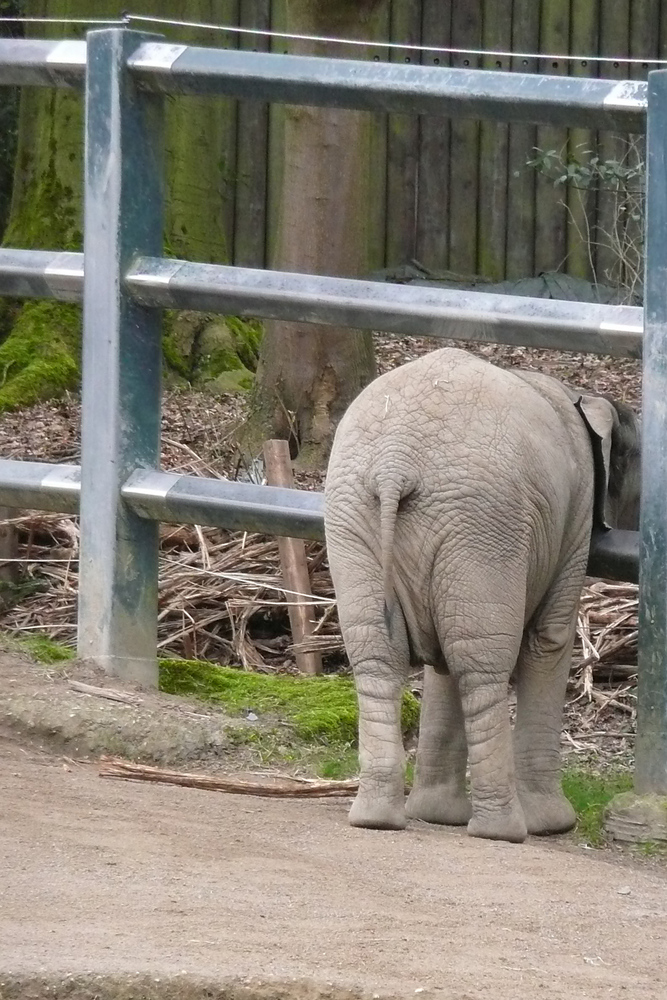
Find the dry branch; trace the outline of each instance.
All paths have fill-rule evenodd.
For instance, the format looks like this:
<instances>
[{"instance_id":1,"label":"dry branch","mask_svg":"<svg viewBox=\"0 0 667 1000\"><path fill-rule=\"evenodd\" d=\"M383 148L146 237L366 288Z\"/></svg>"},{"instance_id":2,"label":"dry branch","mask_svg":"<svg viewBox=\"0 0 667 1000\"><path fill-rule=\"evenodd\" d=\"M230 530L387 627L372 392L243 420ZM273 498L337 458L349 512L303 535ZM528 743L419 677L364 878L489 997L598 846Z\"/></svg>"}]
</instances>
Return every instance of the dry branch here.
<instances>
[{"instance_id":1,"label":"dry branch","mask_svg":"<svg viewBox=\"0 0 667 1000\"><path fill-rule=\"evenodd\" d=\"M71 689L77 692L110 700L127 704L141 704L142 699L138 697L122 692L111 689L102 688L73 680L69 680L68 684Z\"/></svg>"},{"instance_id":2,"label":"dry branch","mask_svg":"<svg viewBox=\"0 0 667 1000\"><path fill-rule=\"evenodd\" d=\"M309 779L284 777L274 780L257 780L249 781L230 776L214 776L179 772L131 763L118 758L102 757L99 775L104 778L114 778L162 783L222 792L267 797L300 797L304 798L348 796L357 792L358 780L336 780L318 781Z\"/></svg>"}]
</instances>

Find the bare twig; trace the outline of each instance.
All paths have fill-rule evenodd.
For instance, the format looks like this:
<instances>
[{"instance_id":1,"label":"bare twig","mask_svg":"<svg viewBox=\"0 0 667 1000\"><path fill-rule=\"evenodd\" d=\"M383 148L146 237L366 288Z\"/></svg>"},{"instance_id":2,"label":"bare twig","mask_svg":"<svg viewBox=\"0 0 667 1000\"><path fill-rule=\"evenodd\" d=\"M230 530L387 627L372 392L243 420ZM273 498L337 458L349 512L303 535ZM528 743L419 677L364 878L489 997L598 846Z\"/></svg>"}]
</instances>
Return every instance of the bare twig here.
<instances>
[{"instance_id":1,"label":"bare twig","mask_svg":"<svg viewBox=\"0 0 667 1000\"><path fill-rule=\"evenodd\" d=\"M98 687L74 680L69 680L68 684L71 689L80 693L98 697L117 702L121 702L127 704L141 704L142 699L136 696L115 690Z\"/></svg>"},{"instance_id":2,"label":"bare twig","mask_svg":"<svg viewBox=\"0 0 667 1000\"><path fill-rule=\"evenodd\" d=\"M320 781L289 778L282 776L277 780L261 780L249 781L230 776L213 776L172 771L132 763L116 758L103 757L99 775L104 778L115 778L172 784L182 786L222 792L267 797L300 797L304 798L348 796L357 792L358 780L333 781Z\"/></svg>"}]
</instances>

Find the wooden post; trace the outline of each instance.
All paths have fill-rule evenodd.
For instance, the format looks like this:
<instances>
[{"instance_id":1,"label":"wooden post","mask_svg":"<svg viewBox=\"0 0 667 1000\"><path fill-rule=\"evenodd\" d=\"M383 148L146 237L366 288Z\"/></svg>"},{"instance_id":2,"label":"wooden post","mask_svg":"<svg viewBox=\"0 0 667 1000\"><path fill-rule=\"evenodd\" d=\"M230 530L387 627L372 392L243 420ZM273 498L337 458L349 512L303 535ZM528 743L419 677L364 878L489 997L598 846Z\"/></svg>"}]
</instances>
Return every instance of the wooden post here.
<instances>
[{"instance_id":1,"label":"wooden post","mask_svg":"<svg viewBox=\"0 0 667 1000\"><path fill-rule=\"evenodd\" d=\"M308 606L307 599L297 595L310 595L311 589L303 539L279 537L278 541L282 573L286 589L294 592L286 595L294 644L298 644L306 637L313 633L315 622L312 608ZM267 483L272 486L287 488L293 488L293 480L288 441L273 439L264 442L264 455ZM316 652L296 652L295 657L298 670L306 674L319 674L322 670L321 655Z\"/></svg>"},{"instance_id":2,"label":"wooden post","mask_svg":"<svg viewBox=\"0 0 667 1000\"><path fill-rule=\"evenodd\" d=\"M18 565L15 561L6 562L2 560L16 560L18 552L18 548L16 527L11 524L5 524L4 522L16 516L18 512L12 508L0 507L0 582L15 583L18 577Z\"/></svg>"}]
</instances>

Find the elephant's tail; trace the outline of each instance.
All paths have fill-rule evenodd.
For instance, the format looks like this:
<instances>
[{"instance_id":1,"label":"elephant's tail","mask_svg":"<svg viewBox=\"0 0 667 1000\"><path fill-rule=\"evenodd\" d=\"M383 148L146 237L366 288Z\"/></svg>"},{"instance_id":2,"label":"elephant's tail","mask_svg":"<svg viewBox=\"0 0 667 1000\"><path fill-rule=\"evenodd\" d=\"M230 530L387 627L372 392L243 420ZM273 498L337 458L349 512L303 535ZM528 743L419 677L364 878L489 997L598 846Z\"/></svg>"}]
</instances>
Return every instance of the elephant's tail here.
<instances>
[{"instance_id":1,"label":"elephant's tail","mask_svg":"<svg viewBox=\"0 0 667 1000\"><path fill-rule=\"evenodd\" d=\"M379 486L378 491L380 506L380 527L381 561L384 596L384 614L386 627L391 636L392 630L392 625L397 605L397 601L394 580L394 538L399 505L404 491L400 483L394 482L386 482Z\"/></svg>"}]
</instances>

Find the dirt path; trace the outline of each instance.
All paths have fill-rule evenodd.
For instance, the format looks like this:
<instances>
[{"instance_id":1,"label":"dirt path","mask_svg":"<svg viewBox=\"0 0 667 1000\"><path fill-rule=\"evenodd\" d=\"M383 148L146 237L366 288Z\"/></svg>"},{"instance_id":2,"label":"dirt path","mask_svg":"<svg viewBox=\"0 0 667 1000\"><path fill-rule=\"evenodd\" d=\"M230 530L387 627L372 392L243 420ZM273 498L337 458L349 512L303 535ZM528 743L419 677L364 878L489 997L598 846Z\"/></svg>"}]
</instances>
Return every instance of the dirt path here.
<instances>
[{"instance_id":1,"label":"dirt path","mask_svg":"<svg viewBox=\"0 0 667 1000\"><path fill-rule=\"evenodd\" d=\"M470 840L460 832L414 824L404 833L377 833L348 827L345 801L271 801L182 789L100 780L93 765L76 766L7 738L0 741L0 970L5 974L150 974L164 978L184 972L212 979L308 980L375 993L473 1000L503 1000L622 997L662 1000L667 992L667 876L664 870L612 862L600 854L533 840L521 846Z\"/></svg>"}]
</instances>

